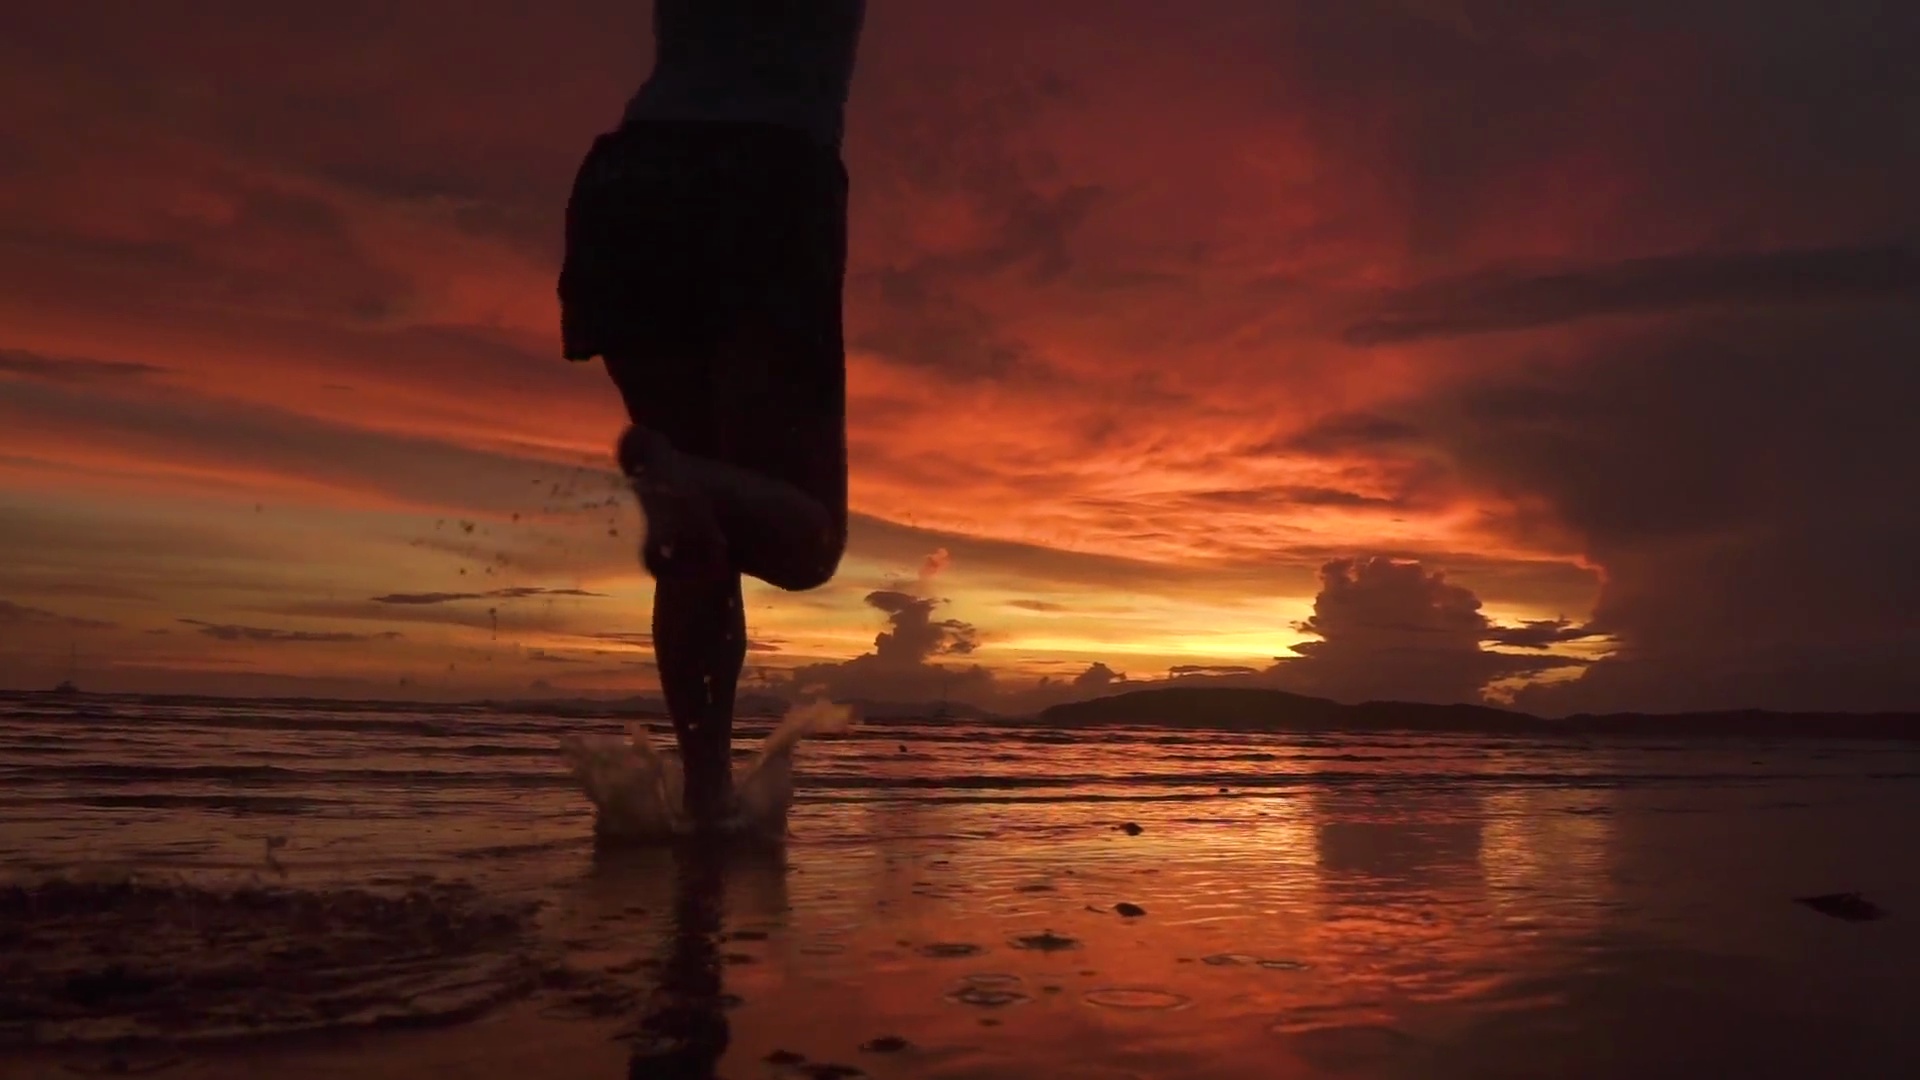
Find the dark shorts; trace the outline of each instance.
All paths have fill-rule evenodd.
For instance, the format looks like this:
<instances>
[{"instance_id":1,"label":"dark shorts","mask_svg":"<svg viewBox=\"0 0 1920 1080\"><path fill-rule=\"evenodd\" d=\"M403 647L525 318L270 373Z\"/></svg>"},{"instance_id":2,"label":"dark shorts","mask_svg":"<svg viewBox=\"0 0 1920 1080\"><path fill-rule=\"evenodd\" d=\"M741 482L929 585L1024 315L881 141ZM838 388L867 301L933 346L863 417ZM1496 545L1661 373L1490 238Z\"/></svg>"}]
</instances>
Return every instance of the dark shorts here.
<instances>
[{"instance_id":1,"label":"dark shorts","mask_svg":"<svg viewBox=\"0 0 1920 1080\"><path fill-rule=\"evenodd\" d=\"M795 131L769 125L650 122L629 125L598 138L579 169L566 214L566 255L559 281L564 355L573 361L603 357L634 421L665 433L678 447L784 479L822 501L844 529L846 513L845 363L842 317L847 228L847 175L838 154Z\"/></svg>"}]
</instances>

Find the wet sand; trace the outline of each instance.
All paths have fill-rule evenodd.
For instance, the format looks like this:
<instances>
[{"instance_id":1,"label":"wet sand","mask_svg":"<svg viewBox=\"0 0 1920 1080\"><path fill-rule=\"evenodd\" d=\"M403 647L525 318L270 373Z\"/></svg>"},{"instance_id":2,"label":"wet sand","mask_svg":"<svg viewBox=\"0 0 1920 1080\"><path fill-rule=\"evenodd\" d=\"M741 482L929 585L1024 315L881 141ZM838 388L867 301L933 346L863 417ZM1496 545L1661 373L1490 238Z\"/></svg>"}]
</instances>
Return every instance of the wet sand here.
<instances>
[{"instance_id":1,"label":"wet sand","mask_svg":"<svg viewBox=\"0 0 1920 1080\"><path fill-rule=\"evenodd\" d=\"M533 992L470 1023L193 1046L21 1052L0 1064L0 1077L63 1076L114 1068L174 1077L825 1077L975 1078L1570 1077L1891 1077L1920 1074L1920 1031L1909 1022L1919 986L1919 817L1909 785L1827 785L1788 798L1746 790L1310 792L1273 800L1253 821L1214 822L1192 810L1141 816L1138 836L1088 808L1007 839L931 811L846 808L844 814L897 814L864 842L792 841L784 855L697 856L652 850L555 855L552 897L539 918L542 973ZM1791 897L1858 888L1890 912L1884 920L1851 924L1813 912ZM975 808L974 822L1022 815L1017 803Z\"/></svg>"}]
</instances>

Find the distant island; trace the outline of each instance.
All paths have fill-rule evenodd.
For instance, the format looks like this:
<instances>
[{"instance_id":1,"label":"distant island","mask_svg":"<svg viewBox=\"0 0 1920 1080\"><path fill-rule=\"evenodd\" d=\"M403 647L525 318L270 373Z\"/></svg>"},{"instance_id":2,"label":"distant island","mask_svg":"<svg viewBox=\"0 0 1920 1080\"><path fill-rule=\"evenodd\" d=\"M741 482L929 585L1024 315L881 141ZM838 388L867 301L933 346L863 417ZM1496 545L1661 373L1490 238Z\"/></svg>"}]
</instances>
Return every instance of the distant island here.
<instances>
[{"instance_id":1,"label":"distant island","mask_svg":"<svg viewBox=\"0 0 1920 1080\"><path fill-rule=\"evenodd\" d=\"M1270 689L1243 687L1167 687L1051 706L1027 722L1065 729L1136 725L1256 732L1339 733L1403 732L1476 734L1542 737L1621 736L1819 738L1920 740L1920 713L1797 713L1751 710L1655 714L1624 713L1576 715L1556 720L1484 705L1371 702L1353 705Z\"/></svg>"}]
</instances>

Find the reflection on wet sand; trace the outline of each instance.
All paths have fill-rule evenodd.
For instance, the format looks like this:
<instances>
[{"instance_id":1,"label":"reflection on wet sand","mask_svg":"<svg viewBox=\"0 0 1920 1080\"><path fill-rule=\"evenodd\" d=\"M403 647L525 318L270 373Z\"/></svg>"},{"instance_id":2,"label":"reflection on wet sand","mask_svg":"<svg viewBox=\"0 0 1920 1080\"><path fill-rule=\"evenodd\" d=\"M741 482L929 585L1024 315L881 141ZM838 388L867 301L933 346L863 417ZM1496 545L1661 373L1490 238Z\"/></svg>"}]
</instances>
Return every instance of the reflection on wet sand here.
<instances>
[{"instance_id":1,"label":"reflection on wet sand","mask_svg":"<svg viewBox=\"0 0 1920 1080\"><path fill-rule=\"evenodd\" d=\"M1363 899L1379 894L1438 887L1475 889L1482 884L1480 866L1485 817L1484 797L1473 791L1411 795L1401 792L1384 798L1375 792L1331 788L1315 791L1311 796L1321 888L1328 897L1350 896Z\"/></svg>"},{"instance_id":2,"label":"reflection on wet sand","mask_svg":"<svg viewBox=\"0 0 1920 1080\"><path fill-rule=\"evenodd\" d=\"M704 1080L713 1076L733 1039L728 1014L742 1002L738 995L726 992L725 973L730 954L723 949L729 917L776 921L786 910L786 865L783 853L766 848L685 843L669 851L602 849L596 851L592 880L596 893L631 896L657 892L660 881L672 883L658 949L658 980L632 1027L623 1032L630 1046L628 1075L636 1080ZM768 931L755 929L740 936L758 938Z\"/></svg>"},{"instance_id":3,"label":"reflection on wet sand","mask_svg":"<svg viewBox=\"0 0 1920 1080\"><path fill-rule=\"evenodd\" d=\"M1119 1069L1176 1068L1214 1077L1313 1075L1329 1070L1395 1075L1433 1057L1463 1008L1542 1006L1536 975L1566 962L1567 935L1539 933L1525 910L1551 886L1582 889L1595 902L1603 883L1595 878L1541 880L1527 865L1602 866L1605 832L1559 830L1559 821L1593 821L1538 802L1465 791L1373 793L1329 788L1243 805L1183 809L1130 835L1111 826L1022 832L1014 822L994 841L974 840L984 824L971 808L922 805L866 843L797 846L792 879L782 863L696 855L607 857L590 884L631 896L672 883L659 945L659 985L633 1029L631 1076L701 1077L776 1061L861 1057L863 1047L901 1045L883 1064L902 1076L1084 1075L1093 1057ZM724 933L756 874L761 912L781 911L763 948L762 991L748 995L728 986ZM1587 850L1549 858L1570 845Z\"/></svg>"}]
</instances>

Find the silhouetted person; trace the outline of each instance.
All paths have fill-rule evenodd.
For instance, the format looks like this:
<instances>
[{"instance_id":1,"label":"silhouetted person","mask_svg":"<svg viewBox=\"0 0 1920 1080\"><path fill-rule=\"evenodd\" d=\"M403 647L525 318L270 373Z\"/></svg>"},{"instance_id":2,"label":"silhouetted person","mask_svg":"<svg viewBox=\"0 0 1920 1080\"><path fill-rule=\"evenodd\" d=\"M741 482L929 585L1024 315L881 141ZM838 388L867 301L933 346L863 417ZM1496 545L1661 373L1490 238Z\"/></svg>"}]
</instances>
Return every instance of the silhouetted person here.
<instances>
[{"instance_id":1,"label":"silhouetted person","mask_svg":"<svg viewBox=\"0 0 1920 1080\"><path fill-rule=\"evenodd\" d=\"M847 178L839 149L865 0L656 0L656 63L616 130L597 139L579 170L567 211L567 252L559 283L564 353L572 361L603 357L633 421L617 451L648 519L641 559L656 583L652 631L662 684L685 764L687 811L697 822L712 823L730 801L730 735L735 691L747 644L740 588L742 573L795 592L830 581L844 549L846 528L845 364L841 312L847 233Z\"/></svg>"}]
</instances>

